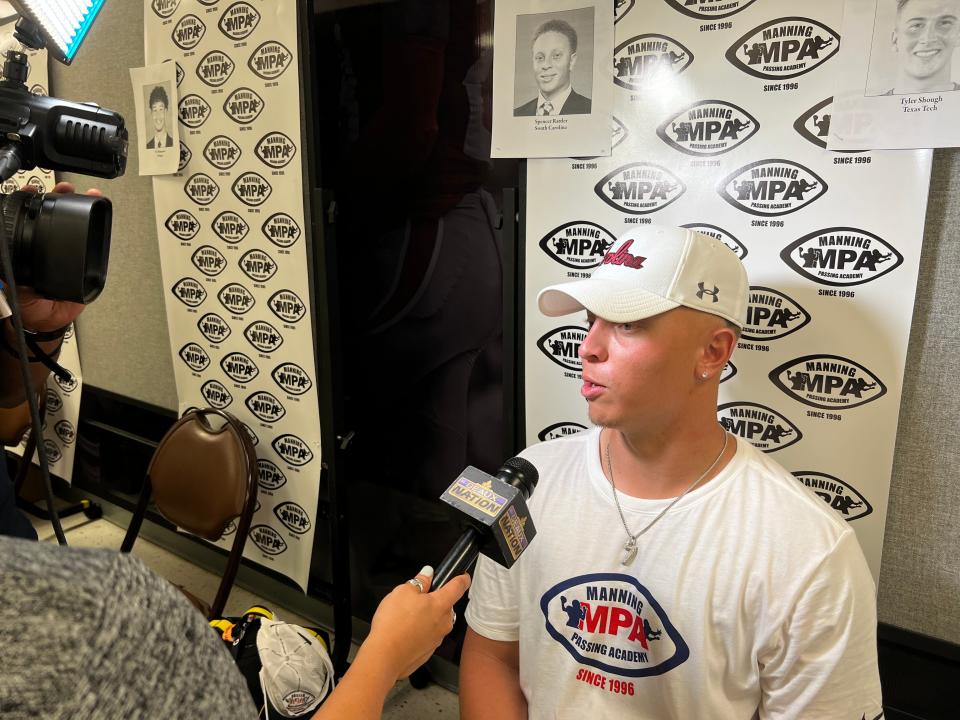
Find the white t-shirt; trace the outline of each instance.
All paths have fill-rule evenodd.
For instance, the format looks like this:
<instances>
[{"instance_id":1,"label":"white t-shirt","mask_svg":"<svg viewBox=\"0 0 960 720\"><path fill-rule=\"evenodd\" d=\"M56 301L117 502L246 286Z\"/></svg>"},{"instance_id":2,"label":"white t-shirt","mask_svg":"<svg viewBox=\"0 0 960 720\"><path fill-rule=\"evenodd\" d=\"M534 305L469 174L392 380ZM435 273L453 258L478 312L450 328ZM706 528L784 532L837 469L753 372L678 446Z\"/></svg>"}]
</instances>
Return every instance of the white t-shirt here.
<instances>
[{"instance_id":1,"label":"white t-shirt","mask_svg":"<svg viewBox=\"0 0 960 720\"><path fill-rule=\"evenodd\" d=\"M742 440L734 457L720 474L682 499L638 541L639 553L631 567L621 566L626 535L600 464L599 429L530 447L522 454L538 468L540 481L529 505L538 534L510 571L481 556L476 570L465 619L475 632L494 641L519 641L520 681L531 719L646 718L748 720L752 718L872 720L883 715L877 658L875 586L853 531L782 467ZM646 500L618 494L628 525L634 534L652 520L670 500Z\"/></svg>"}]
</instances>

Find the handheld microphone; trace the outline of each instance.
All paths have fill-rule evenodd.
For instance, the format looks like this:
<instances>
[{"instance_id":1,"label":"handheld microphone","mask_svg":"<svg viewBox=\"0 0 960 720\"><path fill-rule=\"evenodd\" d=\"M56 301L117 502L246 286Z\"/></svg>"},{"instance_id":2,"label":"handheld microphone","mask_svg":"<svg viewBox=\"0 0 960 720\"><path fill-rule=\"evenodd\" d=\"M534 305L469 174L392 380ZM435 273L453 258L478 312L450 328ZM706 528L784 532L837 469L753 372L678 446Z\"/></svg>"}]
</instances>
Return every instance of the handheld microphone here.
<instances>
[{"instance_id":1,"label":"handheld microphone","mask_svg":"<svg viewBox=\"0 0 960 720\"><path fill-rule=\"evenodd\" d=\"M506 568L510 568L537 534L526 504L538 482L538 470L528 461L518 456L507 460L493 477L469 465L441 496L440 500L451 506L467 520L469 526L435 570L431 591L441 588L452 578L466 571L481 552Z\"/></svg>"}]
</instances>

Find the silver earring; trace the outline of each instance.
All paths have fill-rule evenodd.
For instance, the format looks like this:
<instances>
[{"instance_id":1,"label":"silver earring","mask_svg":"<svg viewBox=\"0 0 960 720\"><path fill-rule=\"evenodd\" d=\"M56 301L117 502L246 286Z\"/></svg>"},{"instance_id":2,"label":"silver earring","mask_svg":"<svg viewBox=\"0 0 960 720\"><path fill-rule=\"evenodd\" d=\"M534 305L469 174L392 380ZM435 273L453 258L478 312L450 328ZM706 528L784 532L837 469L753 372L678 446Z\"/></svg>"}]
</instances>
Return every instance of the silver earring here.
<instances>
[{"instance_id":1,"label":"silver earring","mask_svg":"<svg viewBox=\"0 0 960 720\"><path fill-rule=\"evenodd\" d=\"M707 372L703 372L702 374L702 378L705 379L706 379L709 377L709 373Z\"/></svg>"}]
</instances>

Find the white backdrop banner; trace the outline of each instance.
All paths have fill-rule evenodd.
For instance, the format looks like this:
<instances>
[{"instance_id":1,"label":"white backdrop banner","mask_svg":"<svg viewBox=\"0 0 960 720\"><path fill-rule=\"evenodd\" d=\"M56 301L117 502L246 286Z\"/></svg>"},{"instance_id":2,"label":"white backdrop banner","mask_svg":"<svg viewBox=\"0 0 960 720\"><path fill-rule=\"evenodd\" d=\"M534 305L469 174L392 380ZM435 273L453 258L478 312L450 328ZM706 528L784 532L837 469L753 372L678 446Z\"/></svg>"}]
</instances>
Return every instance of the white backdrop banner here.
<instances>
[{"instance_id":1,"label":"white backdrop banner","mask_svg":"<svg viewBox=\"0 0 960 720\"><path fill-rule=\"evenodd\" d=\"M246 424L258 452L260 505L254 517L244 556L287 576L306 589L314 534L321 462L319 411L314 374L315 360L309 303L310 291L304 217L296 0L144 0L146 63L176 62L179 96L176 100L181 134L179 173L153 179L158 237L180 412L199 405L227 410ZM233 540L229 533L218 544L227 548ZM144 139L131 137L131 147L141 147Z\"/></svg>"},{"instance_id":2,"label":"white backdrop banner","mask_svg":"<svg viewBox=\"0 0 960 720\"><path fill-rule=\"evenodd\" d=\"M527 442L578 432L588 424L580 383L579 345L585 334L585 317L544 318L536 308L536 294L544 285L590 275L615 237L632 226L653 223L688 226L718 237L744 260L751 282L748 324L721 386L719 419L732 433L769 453L855 528L873 573L878 577L904 367L917 277L931 161L930 151L836 153L826 150L843 4L830 0L809 0L798 15L796 4L777 0L627 2L616 2L614 149L611 158L534 160L528 162L525 373Z\"/></svg>"}]
</instances>

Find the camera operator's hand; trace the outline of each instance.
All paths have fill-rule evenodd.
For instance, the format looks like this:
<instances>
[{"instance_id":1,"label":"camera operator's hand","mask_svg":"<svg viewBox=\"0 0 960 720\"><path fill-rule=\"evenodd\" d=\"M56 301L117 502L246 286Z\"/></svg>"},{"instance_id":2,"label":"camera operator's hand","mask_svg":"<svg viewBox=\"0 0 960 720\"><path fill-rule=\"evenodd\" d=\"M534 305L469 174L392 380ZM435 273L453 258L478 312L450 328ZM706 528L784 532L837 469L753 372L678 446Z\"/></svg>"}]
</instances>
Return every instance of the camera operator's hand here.
<instances>
[{"instance_id":1,"label":"camera operator's hand","mask_svg":"<svg viewBox=\"0 0 960 720\"><path fill-rule=\"evenodd\" d=\"M84 309L84 304L62 301L55 301L41 297L28 287L18 287L18 295L24 327L28 330L39 332L49 332L65 327L74 321ZM75 193L75 187L71 182L60 182L54 187L53 192L58 193ZM99 189L89 189L86 194L92 196L100 197L104 194ZM32 186L26 186L21 190L37 192Z\"/></svg>"}]
</instances>

